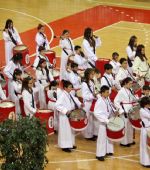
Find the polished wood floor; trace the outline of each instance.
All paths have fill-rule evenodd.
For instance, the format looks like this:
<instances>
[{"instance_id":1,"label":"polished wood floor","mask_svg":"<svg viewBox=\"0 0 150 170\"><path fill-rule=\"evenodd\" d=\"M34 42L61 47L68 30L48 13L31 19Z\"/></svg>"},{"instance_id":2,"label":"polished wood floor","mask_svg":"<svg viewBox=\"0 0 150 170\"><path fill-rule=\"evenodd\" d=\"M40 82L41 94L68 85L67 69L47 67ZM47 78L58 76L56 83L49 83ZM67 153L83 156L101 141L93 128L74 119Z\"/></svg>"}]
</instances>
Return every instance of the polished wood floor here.
<instances>
[{"instance_id":1,"label":"polished wood floor","mask_svg":"<svg viewBox=\"0 0 150 170\"><path fill-rule=\"evenodd\" d=\"M97 55L100 57L110 58L113 51L117 51L120 55L120 57L126 57L125 49L128 43L129 37L132 35L136 35L138 38L138 43L143 43L146 47L146 54L150 62L150 19L149 15L144 15L139 12L137 16L131 12L127 13L123 13L122 8L139 9L146 9L148 12L150 9L150 0L107 0L109 1L100 0L43 0L39 2L38 0L0 0L0 29L3 29L7 18L12 18L16 27L21 34L22 40L28 43L30 37L33 41L35 36L31 30L36 28L39 23L48 23L52 28L55 32L59 34L62 30L56 29L55 24L61 22L60 29L63 28L63 20L60 19L76 15L78 13L84 11L85 16L84 20L88 20L86 13L89 9L98 8L96 7L100 5L105 6L104 12L109 9L118 12L115 7L120 7L118 15L116 12L115 16L127 15L125 16L130 18L132 20L123 20L118 22L114 22L102 28L95 27L95 34L101 38L102 42L102 46L97 49ZM114 156L110 158L108 157L105 162L100 162L95 159L96 142L87 141L83 138L81 134L77 134L76 138L77 150L70 153L63 153L57 146L57 134L49 136L49 148L47 154L49 162L45 170L126 170L134 170L132 169L141 170L145 170L139 163L139 133L137 130L136 135L136 144L130 148L121 148L119 144L115 143L115 152ZM81 30L79 31L80 26L78 24L77 27L72 29L71 32L75 44L81 44L82 40ZM0 66L5 65L4 58L4 44L2 40L0 40ZM56 52L58 57L60 56L60 50L58 46L57 48L58 43L54 40L51 45ZM145 17L148 17L145 22L139 22L135 21L136 18L141 19L145 19ZM31 54L35 52L34 45L31 44ZM66 26L71 27L73 23L64 24ZM51 39L51 34L49 29L48 31L49 39ZM107 22L108 16L106 16L102 19ZM26 33L31 32L27 38ZM2 39L2 34L0 34L0 39ZM76 31L79 32L77 35ZM112 17L113 20L113 14Z\"/></svg>"}]
</instances>

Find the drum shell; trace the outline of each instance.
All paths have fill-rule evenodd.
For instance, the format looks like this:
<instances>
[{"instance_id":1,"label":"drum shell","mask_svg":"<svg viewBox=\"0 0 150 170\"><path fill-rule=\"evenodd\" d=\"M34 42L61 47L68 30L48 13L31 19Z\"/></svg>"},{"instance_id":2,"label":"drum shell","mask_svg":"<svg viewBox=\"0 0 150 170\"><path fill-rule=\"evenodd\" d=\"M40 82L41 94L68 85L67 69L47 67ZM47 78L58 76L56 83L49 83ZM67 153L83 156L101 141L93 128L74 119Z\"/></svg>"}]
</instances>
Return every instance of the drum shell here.
<instances>
[{"instance_id":1,"label":"drum shell","mask_svg":"<svg viewBox=\"0 0 150 170\"><path fill-rule=\"evenodd\" d=\"M124 128L119 131L115 132L110 130L110 129L107 128L106 130L107 132L107 136L110 140L114 141L118 141L122 140L122 139L124 136Z\"/></svg>"},{"instance_id":2,"label":"drum shell","mask_svg":"<svg viewBox=\"0 0 150 170\"><path fill-rule=\"evenodd\" d=\"M4 108L3 109L0 105L0 122L1 122L9 118L10 113L14 112L12 113L15 114L15 105L12 101L11 103L13 103L13 106ZM3 102L1 103L5 103L7 102ZM9 101L8 100L8 102L9 102Z\"/></svg>"},{"instance_id":3,"label":"drum shell","mask_svg":"<svg viewBox=\"0 0 150 170\"><path fill-rule=\"evenodd\" d=\"M87 126L88 125L88 121L87 117L84 118L80 120L77 120L69 119L70 125L73 130L78 131L84 130Z\"/></svg>"},{"instance_id":4,"label":"drum shell","mask_svg":"<svg viewBox=\"0 0 150 170\"><path fill-rule=\"evenodd\" d=\"M22 58L22 63L23 67L25 64L26 66L30 65L30 60L28 63L27 60L28 62L29 56L29 52L28 47L24 45L26 48L27 49L21 50L16 50L14 46L13 50L13 54L20 53L22 54L23 60ZM23 45L17 45L17 47L20 46L20 47ZM28 56L28 59L27 58Z\"/></svg>"},{"instance_id":5,"label":"drum shell","mask_svg":"<svg viewBox=\"0 0 150 170\"><path fill-rule=\"evenodd\" d=\"M41 123L45 123L44 122L46 123L46 127L48 135L50 135L54 133L54 112L52 110L48 110L50 111L45 113L46 112L41 113L43 112L37 112L35 115L35 117L40 119Z\"/></svg>"},{"instance_id":6,"label":"drum shell","mask_svg":"<svg viewBox=\"0 0 150 170\"><path fill-rule=\"evenodd\" d=\"M49 60L50 63L53 64L54 68L56 65L56 53L55 52L51 50L47 50L45 53L45 54Z\"/></svg>"},{"instance_id":7,"label":"drum shell","mask_svg":"<svg viewBox=\"0 0 150 170\"><path fill-rule=\"evenodd\" d=\"M98 70L100 70L102 77L105 71L104 70L104 65L109 63L111 61L108 59L101 58L96 61L96 65L95 65Z\"/></svg>"},{"instance_id":8,"label":"drum shell","mask_svg":"<svg viewBox=\"0 0 150 170\"><path fill-rule=\"evenodd\" d=\"M140 130L142 126L141 124L141 120L140 119L136 120L134 120L130 118L129 119L129 120L133 128L137 129L135 130Z\"/></svg>"},{"instance_id":9,"label":"drum shell","mask_svg":"<svg viewBox=\"0 0 150 170\"><path fill-rule=\"evenodd\" d=\"M113 102L118 92L114 90L112 90L110 96L110 100Z\"/></svg>"}]
</instances>

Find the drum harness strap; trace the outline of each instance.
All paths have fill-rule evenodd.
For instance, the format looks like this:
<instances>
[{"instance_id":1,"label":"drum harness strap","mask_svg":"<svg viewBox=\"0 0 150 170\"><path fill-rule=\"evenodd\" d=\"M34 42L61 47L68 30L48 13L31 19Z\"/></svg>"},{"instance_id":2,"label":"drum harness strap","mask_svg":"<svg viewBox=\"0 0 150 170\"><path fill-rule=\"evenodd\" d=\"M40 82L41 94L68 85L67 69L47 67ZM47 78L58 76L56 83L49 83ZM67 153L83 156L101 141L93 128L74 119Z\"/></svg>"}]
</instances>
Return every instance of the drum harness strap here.
<instances>
[{"instance_id":1,"label":"drum harness strap","mask_svg":"<svg viewBox=\"0 0 150 170\"><path fill-rule=\"evenodd\" d=\"M109 87L111 88L112 87L108 80L106 76L103 76L106 80Z\"/></svg>"},{"instance_id":2,"label":"drum harness strap","mask_svg":"<svg viewBox=\"0 0 150 170\"><path fill-rule=\"evenodd\" d=\"M89 60L88 63L92 68L96 68Z\"/></svg>"},{"instance_id":3,"label":"drum harness strap","mask_svg":"<svg viewBox=\"0 0 150 170\"><path fill-rule=\"evenodd\" d=\"M17 45L17 42L14 38L11 32L8 30L8 33L11 40L14 44L15 45Z\"/></svg>"},{"instance_id":4,"label":"drum harness strap","mask_svg":"<svg viewBox=\"0 0 150 170\"><path fill-rule=\"evenodd\" d=\"M70 93L69 95L75 106L75 109L78 109L78 106L75 101L71 95ZM70 114L67 114L68 119L70 116Z\"/></svg>"}]
</instances>

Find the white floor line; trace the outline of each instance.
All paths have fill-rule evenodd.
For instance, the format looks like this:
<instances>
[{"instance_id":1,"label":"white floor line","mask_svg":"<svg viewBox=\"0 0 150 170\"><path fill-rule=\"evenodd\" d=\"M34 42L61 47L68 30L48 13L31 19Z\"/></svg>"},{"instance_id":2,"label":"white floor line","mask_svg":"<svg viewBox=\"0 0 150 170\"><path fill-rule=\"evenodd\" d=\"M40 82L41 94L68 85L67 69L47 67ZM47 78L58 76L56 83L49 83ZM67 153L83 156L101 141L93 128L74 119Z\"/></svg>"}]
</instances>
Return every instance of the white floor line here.
<instances>
[{"instance_id":1,"label":"white floor line","mask_svg":"<svg viewBox=\"0 0 150 170\"><path fill-rule=\"evenodd\" d=\"M130 159L124 158L118 158L116 159L124 160L136 163L139 163L139 161Z\"/></svg>"}]
</instances>

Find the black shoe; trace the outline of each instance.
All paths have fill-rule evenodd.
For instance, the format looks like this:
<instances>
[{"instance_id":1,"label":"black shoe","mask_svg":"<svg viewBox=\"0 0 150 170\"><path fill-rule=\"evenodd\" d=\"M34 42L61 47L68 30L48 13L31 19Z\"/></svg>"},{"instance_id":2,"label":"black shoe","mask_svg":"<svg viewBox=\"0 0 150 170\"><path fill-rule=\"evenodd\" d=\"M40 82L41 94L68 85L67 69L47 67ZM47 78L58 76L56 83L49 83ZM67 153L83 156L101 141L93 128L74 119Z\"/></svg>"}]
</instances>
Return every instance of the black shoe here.
<instances>
[{"instance_id":1,"label":"black shoe","mask_svg":"<svg viewBox=\"0 0 150 170\"><path fill-rule=\"evenodd\" d=\"M96 138L94 137L90 138L85 138L86 140L95 141L96 141Z\"/></svg>"},{"instance_id":2,"label":"black shoe","mask_svg":"<svg viewBox=\"0 0 150 170\"><path fill-rule=\"evenodd\" d=\"M130 144L124 145L125 144L120 144L120 146L125 147L130 147L131 145Z\"/></svg>"},{"instance_id":3,"label":"black shoe","mask_svg":"<svg viewBox=\"0 0 150 170\"><path fill-rule=\"evenodd\" d=\"M113 156L113 153L107 153L106 156Z\"/></svg>"},{"instance_id":4,"label":"black shoe","mask_svg":"<svg viewBox=\"0 0 150 170\"><path fill-rule=\"evenodd\" d=\"M77 149L77 146L72 146L74 147L70 148L71 149Z\"/></svg>"},{"instance_id":5,"label":"black shoe","mask_svg":"<svg viewBox=\"0 0 150 170\"><path fill-rule=\"evenodd\" d=\"M141 165L146 168L150 168L150 165Z\"/></svg>"},{"instance_id":6,"label":"black shoe","mask_svg":"<svg viewBox=\"0 0 150 170\"><path fill-rule=\"evenodd\" d=\"M134 145L137 144L133 141L134 142L130 143L130 145Z\"/></svg>"},{"instance_id":7,"label":"black shoe","mask_svg":"<svg viewBox=\"0 0 150 170\"><path fill-rule=\"evenodd\" d=\"M104 156L100 157L97 157L96 155L96 159L100 161L105 161Z\"/></svg>"},{"instance_id":8,"label":"black shoe","mask_svg":"<svg viewBox=\"0 0 150 170\"><path fill-rule=\"evenodd\" d=\"M63 148L62 151L66 152L70 152L72 151L68 148Z\"/></svg>"}]
</instances>

